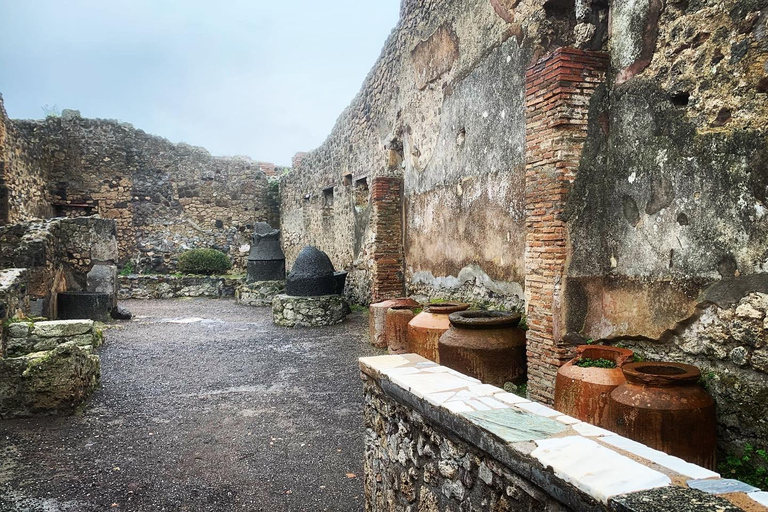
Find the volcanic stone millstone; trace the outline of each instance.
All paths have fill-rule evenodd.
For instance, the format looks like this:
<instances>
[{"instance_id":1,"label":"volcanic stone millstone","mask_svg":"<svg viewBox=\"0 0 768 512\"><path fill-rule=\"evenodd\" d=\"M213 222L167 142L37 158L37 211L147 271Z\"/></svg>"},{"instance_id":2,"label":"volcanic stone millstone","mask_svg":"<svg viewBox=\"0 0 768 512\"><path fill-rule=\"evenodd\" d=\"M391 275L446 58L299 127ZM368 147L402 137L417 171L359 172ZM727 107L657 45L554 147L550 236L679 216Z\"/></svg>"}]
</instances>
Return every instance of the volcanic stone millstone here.
<instances>
[{"instance_id":1,"label":"volcanic stone millstone","mask_svg":"<svg viewBox=\"0 0 768 512\"><path fill-rule=\"evenodd\" d=\"M258 222L255 227L251 242L251 247L247 264L247 283L265 281L280 281L285 279L285 256L280 245L280 230L273 229L268 223Z\"/></svg>"},{"instance_id":2,"label":"volcanic stone millstone","mask_svg":"<svg viewBox=\"0 0 768 512\"><path fill-rule=\"evenodd\" d=\"M314 247L308 246L301 250L287 279L286 290L289 296L317 296L332 295L336 293L336 280L333 266L329 258L325 253Z\"/></svg>"}]
</instances>

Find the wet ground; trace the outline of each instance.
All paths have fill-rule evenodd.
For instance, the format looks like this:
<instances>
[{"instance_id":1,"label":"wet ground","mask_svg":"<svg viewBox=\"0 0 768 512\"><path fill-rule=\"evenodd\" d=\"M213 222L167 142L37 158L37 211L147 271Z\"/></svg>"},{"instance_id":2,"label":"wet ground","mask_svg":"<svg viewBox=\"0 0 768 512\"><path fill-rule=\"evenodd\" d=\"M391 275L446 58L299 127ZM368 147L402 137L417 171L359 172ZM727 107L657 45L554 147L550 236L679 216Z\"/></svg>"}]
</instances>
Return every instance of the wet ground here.
<instances>
[{"instance_id":1,"label":"wet ground","mask_svg":"<svg viewBox=\"0 0 768 512\"><path fill-rule=\"evenodd\" d=\"M270 309L240 306L226 300L196 300L130 301L123 303L138 318L106 333L106 344L100 351L103 383L80 414L71 417L0 421L0 511L235 511L331 510L352 511L363 510L362 463L362 390L356 358L379 353L367 343L367 315L355 312L344 325L318 329L285 329L272 326Z\"/></svg>"}]
</instances>

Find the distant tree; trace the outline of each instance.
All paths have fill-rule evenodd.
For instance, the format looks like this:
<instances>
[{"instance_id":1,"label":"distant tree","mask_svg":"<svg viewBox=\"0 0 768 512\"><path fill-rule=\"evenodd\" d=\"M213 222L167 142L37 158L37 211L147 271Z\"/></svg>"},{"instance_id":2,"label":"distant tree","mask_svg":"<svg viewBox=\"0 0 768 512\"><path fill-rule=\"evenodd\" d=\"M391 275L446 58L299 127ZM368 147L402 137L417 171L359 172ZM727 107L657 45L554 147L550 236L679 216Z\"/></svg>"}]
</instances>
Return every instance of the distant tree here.
<instances>
[{"instance_id":1,"label":"distant tree","mask_svg":"<svg viewBox=\"0 0 768 512\"><path fill-rule=\"evenodd\" d=\"M46 118L56 118L61 117L62 110L55 104L51 106L47 104L41 107L41 108Z\"/></svg>"}]
</instances>

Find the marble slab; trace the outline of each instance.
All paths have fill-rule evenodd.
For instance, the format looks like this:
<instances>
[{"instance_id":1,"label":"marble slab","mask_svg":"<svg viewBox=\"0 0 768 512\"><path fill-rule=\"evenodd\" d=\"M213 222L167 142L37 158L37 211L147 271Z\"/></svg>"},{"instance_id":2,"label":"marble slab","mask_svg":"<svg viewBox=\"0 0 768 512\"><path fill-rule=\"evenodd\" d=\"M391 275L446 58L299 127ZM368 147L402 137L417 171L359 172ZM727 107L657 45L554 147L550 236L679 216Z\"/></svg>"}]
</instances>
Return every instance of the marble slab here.
<instances>
[{"instance_id":1,"label":"marble slab","mask_svg":"<svg viewBox=\"0 0 768 512\"><path fill-rule=\"evenodd\" d=\"M567 429L563 424L547 418L533 415L511 408L497 409L485 411L467 412L462 414L475 423L509 443L545 439L563 432Z\"/></svg>"},{"instance_id":2,"label":"marble slab","mask_svg":"<svg viewBox=\"0 0 768 512\"><path fill-rule=\"evenodd\" d=\"M692 479L697 479L720 478L719 474L694 464L685 461L679 458L651 448L643 444L618 435L600 438L600 440L605 443L628 452Z\"/></svg>"},{"instance_id":3,"label":"marble slab","mask_svg":"<svg viewBox=\"0 0 768 512\"><path fill-rule=\"evenodd\" d=\"M546 439L535 442L539 446L530 454L544 465L552 468L556 476L566 481L605 504L610 497L671 485L671 479L665 475L649 468L591 440L580 436L569 436L561 438Z\"/></svg>"},{"instance_id":4,"label":"marble slab","mask_svg":"<svg viewBox=\"0 0 768 512\"><path fill-rule=\"evenodd\" d=\"M740 481L731 479L716 479L712 480L690 480L687 482L689 487L703 491L712 494L725 494L742 492L749 493L760 491L760 489L744 483Z\"/></svg>"}]
</instances>

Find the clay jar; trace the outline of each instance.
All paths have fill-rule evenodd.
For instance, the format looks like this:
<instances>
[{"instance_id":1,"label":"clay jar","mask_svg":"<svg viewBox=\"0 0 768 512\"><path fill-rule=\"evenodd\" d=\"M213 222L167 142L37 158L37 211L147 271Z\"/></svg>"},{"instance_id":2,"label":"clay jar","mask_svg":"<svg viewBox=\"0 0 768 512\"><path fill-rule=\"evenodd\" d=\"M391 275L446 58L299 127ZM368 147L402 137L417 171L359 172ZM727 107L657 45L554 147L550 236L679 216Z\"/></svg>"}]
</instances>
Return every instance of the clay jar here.
<instances>
[{"instance_id":1,"label":"clay jar","mask_svg":"<svg viewBox=\"0 0 768 512\"><path fill-rule=\"evenodd\" d=\"M684 364L664 362L627 363L622 369L627 381L611 393L609 409L609 429L619 434L690 462L714 470L716 459L716 418L714 401L698 383L701 376L700 370L694 366Z\"/></svg>"},{"instance_id":2,"label":"clay jar","mask_svg":"<svg viewBox=\"0 0 768 512\"><path fill-rule=\"evenodd\" d=\"M526 368L526 351L525 332L517 327L521 318L521 314L498 311L466 311L453 313L449 316L451 328L439 338L438 350L441 364L490 384L503 387L506 382L520 383L525 380Z\"/></svg>"},{"instance_id":3,"label":"clay jar","mask_svg":"<svg viewBox=\"0 0 768 512\"><path fill-rule=\"evenodd\" d=\"M463 303L443 303L430 305L423 311L414 317L408 324L408 330L409 352L414 353L431 360L439 363L438 343L439 339L450 327L449 315L453 313L468 310L469 304Z\"/></svg>"},{"instance_id":4,"label":"clay jar","mask_svg":"<svg viewBox=\"0 0 768 512\"><path fill-rule=\"evenodd\" d=\"M407 328L408 324L415 315L413 306L400 306L389 307L386 313L385 336L387 343L388 352L391 354L401 354L408 353L408 347Z\"/></svg>"},{"instance_id":5,"label":"clay jar","mask_svg":"<svg viewBox=\"0 0 768 512\"><path fill-rule=\"evenodd\" d=\"M388 309L392 307L399 306L419 307L419 303L414 300L409 298L401 297L402 298L391 299L369 305L369 331L371 344L379 348L387 348L387 342L385 334L386 328L386 314Z\"/></svg>"},{"instance_id":6,"label":"clay jar","mask_svg":"<svg viewBox=\"0 0 768 512\"><path fill-rule=\"evenodd\" d=\"M558 370L556 379L554 408L562 413L586 422L609 429L608 407L611 392L626 381L621 367L632 359L634 353L630 350L615 347L598 345L579 345L576 350L577 356ZM616 368L580 367L576 364L582 359L604 359L616 363Z\"/></svg>"}]
</instances>

